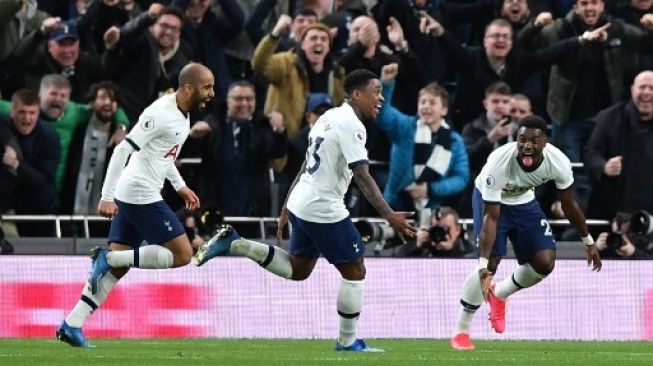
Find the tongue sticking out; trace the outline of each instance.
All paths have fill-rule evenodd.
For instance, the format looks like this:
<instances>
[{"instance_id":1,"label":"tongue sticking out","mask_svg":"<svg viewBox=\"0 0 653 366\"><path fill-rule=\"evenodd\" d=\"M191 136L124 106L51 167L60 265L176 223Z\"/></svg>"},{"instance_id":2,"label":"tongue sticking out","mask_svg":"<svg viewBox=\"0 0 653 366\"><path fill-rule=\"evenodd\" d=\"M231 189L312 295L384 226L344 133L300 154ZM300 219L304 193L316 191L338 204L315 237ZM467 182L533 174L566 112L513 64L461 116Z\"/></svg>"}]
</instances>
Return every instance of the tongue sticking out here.
<instances>
[{"instance_id":1,"label":"tongue sticking out","mask_svg":"<svg viewBox=\"0 0 653 366\"><path fill-rule=\"evenodd\" d=\"M523 156L522 158L522 162L525 167L531 167L533 164L533 158L530 156Z\"/></svg>"}]
</instances>

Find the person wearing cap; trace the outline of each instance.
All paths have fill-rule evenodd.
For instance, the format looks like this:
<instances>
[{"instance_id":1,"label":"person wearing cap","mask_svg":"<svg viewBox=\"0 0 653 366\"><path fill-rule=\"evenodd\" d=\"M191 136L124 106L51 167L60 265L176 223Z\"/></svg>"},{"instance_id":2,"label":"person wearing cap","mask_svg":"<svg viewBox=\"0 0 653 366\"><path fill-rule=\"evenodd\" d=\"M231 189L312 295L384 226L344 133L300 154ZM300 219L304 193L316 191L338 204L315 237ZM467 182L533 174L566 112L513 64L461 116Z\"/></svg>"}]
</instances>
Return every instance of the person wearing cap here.
<instances>
[{"instance_id":1,"label":"person wearing cap","mask_svg":"<svg viewBox=\"0 0 653 366\"><path fill-rule=\"evenodd\" d=\"M12 75L14 90L21 87L26 87L37 91L42 77L49 74L61 74L68 79L72 87L70 96L73 101L84 103L86 93L91 85L101 79L99 59L80 49L79 36L75 22L62 22L60 18L55 17L45 19L39 29L32 32L23 39L12 54L9 69Z\"/></svg>"},{"instance_id":2,"label":"person wearing cap","mask_svg":"<svg viewBox=\"0 0 653 366\"><path fill-rule=\"evenodd\" d=\"M211 114L207 119L213 127L203 151L198 194L206 207L218 207L225 216L267 216L271 214L269 167L273 161L280 159L285 160L287 149L287 136L285 126L276 124L263 115L256 113L256 98L254 85L248 81L242 80L231 83L227 95L227 112L221 115Z\"/></svg>"},{"instance_id":3,"label":"person wearing cap","mask_svg":"<svg viewBox=\"0 0 653 366\"><path fill-rule=\"evenodd\" d=\"M281 113L289 137L294 137L299 133L309 93L317 92L328 93L337 106L342 103L345 95L343 86L344 70L333 62L331 55L331 34L328 27L320 23L315 23L307 26L300 40L299 47L290 51L275 53L279 36L274 30L261 41L256 48L252 62L254 72L269 82L268 93L264 109L266 115L276 112Z\"/></svg>"},{"instance_id":4,"label":"person wearing cap","mask_svg":"<svg viewBox=\"0 0 653 366\"><path fill-rule=\"evenodd\" d=\"M329 95L324 93L312 93L309 97L306 108L305 117L306 123L299 133L294 137L288 139L288 159L285 171L286 175L291 178L297 176L305 157L306 151L308 147L308 137L310 130L321 115L329 109L334 107L333 101Z\"/></svg>"}]
</instances>

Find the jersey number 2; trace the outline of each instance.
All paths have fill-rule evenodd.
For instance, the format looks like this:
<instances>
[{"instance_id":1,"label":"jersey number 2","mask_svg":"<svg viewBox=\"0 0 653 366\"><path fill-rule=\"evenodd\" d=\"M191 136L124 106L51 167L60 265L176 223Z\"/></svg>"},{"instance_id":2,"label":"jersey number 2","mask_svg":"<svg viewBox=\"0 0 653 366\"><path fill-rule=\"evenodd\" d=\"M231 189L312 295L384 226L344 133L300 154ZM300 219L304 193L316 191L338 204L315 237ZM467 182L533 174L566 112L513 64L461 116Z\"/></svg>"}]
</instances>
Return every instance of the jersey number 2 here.
<instances>
[{"instance_id":1,"label":"jersey number 2","mask_svg":"<svg viewBox=\"0 0 653 366\"><path fill-rule=\"evenodd\" d=\"M547 236L552 236L552 232L550 224L546 219L541 219L541 226L544 226L545 228L544 235Z\"/></svg>"},{"instance_id":2,"label":"jersey number 2","mask_svg":"<svg viewBox=\"0 0 653 366\"><path fill-rule=\"evenodd\" d=\"M311 147L313 147L311 155L312 159L309 159L306 168L306 173L313 174L319 168L320 164L320 158L318 154L318 151L322 142L324 141L324 137L316 137L314 142L312 138L309 141L309 151ZM314 161L313 165L309 164Z\"/></svg>"}]
</instances>

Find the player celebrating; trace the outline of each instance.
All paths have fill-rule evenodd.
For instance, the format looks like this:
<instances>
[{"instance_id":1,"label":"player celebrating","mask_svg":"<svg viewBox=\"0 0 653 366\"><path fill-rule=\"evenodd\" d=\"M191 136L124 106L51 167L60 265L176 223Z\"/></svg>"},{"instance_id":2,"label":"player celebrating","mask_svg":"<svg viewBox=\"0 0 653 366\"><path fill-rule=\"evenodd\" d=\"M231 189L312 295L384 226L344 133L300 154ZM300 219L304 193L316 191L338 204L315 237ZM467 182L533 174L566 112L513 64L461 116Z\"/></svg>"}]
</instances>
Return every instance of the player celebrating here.
<instances>
[{"instance_id":1,"label":"player celebrating","mask_svg":"<svg viewBox=\"0 0 653 366\"><path fill-rule=\"evenodd\" d=\"M549 224L534 195L534 188L551 180L555 182L565 214L581 236L587 253L588 265L592 265L593 270L599 271L603 265L593 240L587 229L584 215L575 201L572 190L573 176L569 159L556 147L547 143L547 125L542 118L535 116L526 116L519 123L516 142L508 143L492 152L475 181L473 199L474 239L479 240L480 256L478 266L469 274L465 281L460 302L462 306L459 315L454 337L450 341L451 348L459 350L474 350L469 334L469 329L474 314L484 298L490 303L490 323L498 334L505 330L505 304L508 297L519 290L534 286L553 271L555 259L555 244ZM506 253L507 238L512 243L519 265L512 275L495 285L491 281L501 259Z\"/></svg>"},{"instance_id":2,"label":"player celebrating","mask_svg":"<svg viewBox=\"0 0 653 366\"><path fill-rule=\"evenodd\" d=\"M229 253L246 256L260 264L265 269L281 277L298 281L308 278L321 254L342 273L342 280L337 297L337 309L340 321L336 351L379 352L383 350L370 347L361 339L356 338L357 321L361 311L364 294L366 269L363 260L365 246L350 218L344 203L344 196L353 176L357 184L374 207L400 235L414 236L416 229L406 221L410 213L393 211L383 199L382 195L369 173L366 148L366 130L360 119L376 119L383 102L382 85L374 73L361 69L353 71L345 77L344 86L348 99L343 105L328 111L320 117L310 132L307 157L291 188L280 215L276 239L281 240L282 231L289 219L292 224L289 253L278 247L240 238L230 226L225 227L205 245L200 247L195 257L196 265L202 265L212 257Z\"/></svg>"},{"instance_id":3,"label":"player celebrating","mask_svg":"<svg viewBox=\"0 0 653 366\"><path fill-rule=\"evenodd\" d=\"M125 275L130 267L157 269L184 266L190 262L193 251L185 230L174 213L164 202L160 194L165 178L169 180L179 195L184 199L187 208L194 209L200 205L197 195L186 186L174 163L190 130L189 113L203 108L214 95L214 77L210 70L201 64L190 63L181 70L178 80L179 88L175 93L163 96L144 110L137 123L124 140L116 148L111 158L102 191L102 197L98 205L98 213L103 216L113 218L108 239L110 250L96 247L92 253L93 263L90 277L82 292L81 298L56 333L57 338L75 347L92 347L80 329L89 316L104 302L113 286ZM156 245L139 246L143 240ZM128 157L130 163L125 167Z\"/></svg>"}]
</instances>

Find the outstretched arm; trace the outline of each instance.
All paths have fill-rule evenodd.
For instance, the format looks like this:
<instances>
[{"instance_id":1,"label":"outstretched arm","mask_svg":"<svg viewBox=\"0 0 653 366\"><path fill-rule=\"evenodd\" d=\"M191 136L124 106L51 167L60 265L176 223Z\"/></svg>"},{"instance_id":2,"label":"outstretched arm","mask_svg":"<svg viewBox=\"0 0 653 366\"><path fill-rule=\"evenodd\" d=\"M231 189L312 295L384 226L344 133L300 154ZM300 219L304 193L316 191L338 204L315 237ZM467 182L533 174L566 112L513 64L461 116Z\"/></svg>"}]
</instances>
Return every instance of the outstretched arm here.
<instances>
[{"instance_id":1,"label":"outstretched arm","mask_svg":"<svg viewBox=\"0 0 653 366\"><path fill-rule=\"evenodd\" d=\"M592 265L592 270L597 271L601 271L602 264L600 256L592 238L588 231L586 223L586 219L582 211L574 198L573 191L570 186L569 188L560 191L559 194L563 212L580 235L585 246L588 261L588 265Z\"/></svg>"},{"instance_id":2,"label":"outstretched arm","mask_svg":"<svg viewBox=\"0 0 653 366\"><path fill-rule=\"evenodd\" d=\"M378 187L369 173L369 166L366 164L360 164L353 168L354 178L357 184L369 202L382 217L388 221L393 228L402 238L406 235L410 237L414 237L417 229L407 222L407 218L413 215L413 213L405 212L397 212L393 211L384 199Z\"/></svg>"}]
</instances>

